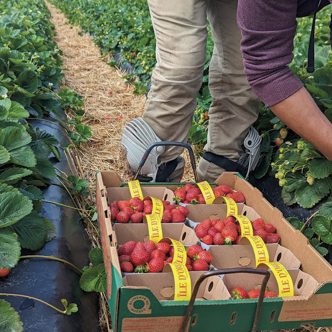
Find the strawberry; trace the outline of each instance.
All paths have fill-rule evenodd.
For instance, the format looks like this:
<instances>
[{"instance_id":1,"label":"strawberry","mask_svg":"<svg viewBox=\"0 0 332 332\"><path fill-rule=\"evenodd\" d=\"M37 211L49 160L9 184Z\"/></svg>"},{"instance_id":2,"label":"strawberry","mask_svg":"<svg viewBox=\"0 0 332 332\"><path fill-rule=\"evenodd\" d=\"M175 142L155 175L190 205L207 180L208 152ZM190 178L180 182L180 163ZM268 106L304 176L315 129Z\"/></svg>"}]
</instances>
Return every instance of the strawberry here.
<instances>
[{"instance_id":1,"label":"strawberry","mask_svg":"<svg viewBox=\"0 0 332 332\"><path fill-rule=\"evenodd\" d=\"M186 194L186 189L184 187L181 187L177 188L174 192L175 198L174 196L174 201L177 202L183 202L185 200Z\"/></svg>"},{"instance_id":2,"label":"strawberry","mask_svg":"<svg viewBox=\"0 0 332 332\"><path fill-rule=\"evenodd\" d=\"M219 232L215 229L216 228L212 226L208 231L208 234L212 236L213 237Z\"/></svg>"},{"instance_id":3,"label":"strawberry","mask_svg":"<svg viewBox=\"0 0 332 332\"><path fill-rule=\"evenodd\" d=\"M198 259L193 262L192 267L194 271L208 271L209 267L208 263L204 260L200 259Z\"/></svg>"},{"instance_id":4,"label":"strawberry","mask_svg":"<svg viewBox=\"0 0 332 332\"><path fill-rule=\"evenodd\" d=\"M189 213L189 211L186 207L182 206L179 206L175 208L182 213L185 217L187 217Z\"/></svg>"},{"instance_id":5,"label":"strawberry","mask_svg":"<svg viewBox=\"0 0 332 332\"><path fill-rule=\"evenodd\" d=\"M237 287L233 288L230 292L232 300L233 299L244 299L248 298L248 294L247 293L243 288L240 287Z\"/></svg>"},{"instance_id":6,"label":"strawberry","mask_svg":"<svg viewBox=\"0 0 332 332\"><path fill-rule=\"evenodd\" d=\"M213 241L213 239L212 235L208 234L201 239L202 241L203 242L208 245L212 245Z\"/></svg>"},{"instance_id":7,"label":"strawberry","mask_svg":"<svg viewBox=\"0 0 332 332\"><path fill-rule=\"evenodd\" d=\"M262 228L264 229L265 223L263 219L261 218L257 218L259 219L255 219L252 223L253 229L256 230Z\"/></svg>"},{"instance_id":8,"label":"strawberry","mask_svg":"<svg viewBox=\"0 0 332 332\"><path fill-rule=\"evenodd\" d=\"M280 235L276 233L267 233L265 240L266 243L278 243L280 240Z\"/></svg>"},{"instance_id":9,"label":"strawberry","mask_svg":"<svg viewBox=\"0 0 332 332\"><path fill-rule=\"evenodd\" d=\"M120 255L119 258L119 262L123 262L128 261L129 263L130 259L130 256L128 255Z\"/></svg>"},{"instance_id":10,"label":"strawberry","mask_svg":"<svg viewBox=\"0 0 332 332\"><path fill-rule=\"evenodd\" d=\"M162 221L162 223L171 223L172 221L172 215L171 210L165 210L163 214Z\"/></svg>"},{"instance_id":11,"label":"strawberry","mask_svg":"<svg viewBox=\"0 0 332 332\"><path fill-rule=\"evenodd\" d=\"M170 250L170 244L166 242L160 242L156 244L156 248L159 250L163 251L166 254L168 254Z\"/></svg>"},{"instance_id":12,"label":"strawberry","mask_svg":"<svg viewBox=\"0 0 332 332\"><path fill-rule=\"evenodd\" d=\"M210 264L213 258L211 253L208 251L204 250L202 251L197 254L197 258L200 259L204 260L209 264Z\"/></svg>"},{"instance_id":13,"label":"strawberry","mask_svg":"<svg viewBox=\"0 0 332 332\"><path fill-rule=\"evenodd\" d=\"M224 244L224 238L221 233L217 233L213 238L213 244L216 245L220 245Z\"/></svg>"},{"instance_id":14,"label":"strawberry","mask_svg":"<svg viewBox=\"0 0 332 332\"><path fill-rule=\"evenodd\" d=\"M276 233L277 230L276 229L272 224L265 224L264 228L267 233Z\"/></svg>"},{"instance_id":15,"label":"strawberry","mask_svg":"<svg viewBox=\"0 0 332 332\"><path fill-rule=\"evenodd\" d=\"M197 200L199 204L206 204L205 198L204 198L203 194L199 194L197 197Z\"/></svg>"},{"instance_id":16,"label":"strawberry","mask_svg":"<svg viewBox=\"0 0 332 332\"><path fill-rule=\"evenodd\" d=\"M211 219L211 228L213 225L214 227L217 222L217 219Z\"/></svg>"},{"instance_id":17,"label":"strawberry","mask_svg":"<svg viewBox=\"0 0 332 332\"><path fill-rule=\"evenodd\" d=\"M122 261L120 265L121 271L129 273L134 271L134 267L132 263L128 261Z\"/></svg>"},{"instance_id":18,"label":"strawberry","mask_svg":"<svg viewBox=\"0 0 332 332\"><path fill-rule=\"evenodd\" d=\"M244 203L245 201L245 197L242 192L238 191L227 194L226 196L233 199L236 203Z\"/></svg>"},{"instance_id":19,"label":"strawberry","mask_svg":"<svg viewBox=\"0 0 332 332\"><path fill-rule=\"evenodd\" d=\"M263 228L259 228L261 229L254 230L254 235L260 236L263 240L264 242L266 241L266 237L267 233Z\"/></svg>"},{"instance_id":20,"label":"strawberry","mask_svg":"<svg viewBox=\"0 0 332 332\"><path fill-rule=\"evenodd\" d=\"M134 210L130 207L124 207L121 211L122 212L126 212L130 217L134 212Z\"/></svg>"},{"instance_id":21,"label":"strawberry","mask_svg":"<svg viewBox=\"0 0 332 332\"><path fill-rule=\"evenodd\" d=\"M143 221L144 214L141 212L134 212L130 217L130 221L133 223L142 223Z\"/></svg>"},{"instance_id":22,"label":"strawberry","mask_svg":"<svg viewBox=\"0 0 332 332\"><path fill-rule=\"evenodd\" d=\"M226 194L231 193L233 192L232 188L227 185L220 185L220 189Z\"/></svg>"},{"instance_id":23,"label":"strawberry","mask_svg":"<svg viewBox=\"0 0 332 332\"><path fill-rule=\"evenodd\" d=\"M224 243L227 244L231 244L237 240L238 234L237 230L231 227L227 226L225 226L221 233L224 238Z\"/></svg>"},{"instance_id":24,"label":"strawberry","mask_svg":"<svg viewBox=\"0 0 332 332\"><path fill-rule=\"evenodd\" d=\"M247 294L248 294L248 298L258 298L260 293L260 289L251 289L253 290L249 290Z\"/></svg>"},{"instance_id":25,"label":"strawberry","mask_svg":"<svg viewBox=\"0 0 332 332\"><path fill-rule=\"evenodd\" d=\"M220 220L218 220L214 226L217 231L220 232L222 231L225 226L224 221Z\"/></svg>"},{"instance_id":26,"label":"strawberry","mask_svg":"<svg viewBox=\"0 0 332 332\"><path fill-rule=\"evenodd\" d=\"M265 290L264 297L265 298L271 298L278 297L278 294L276 292L267 290L266 292Z\"/></svg>"},{"instance_id":27,"label":"strawberry","mask_svg":"<svg viewBox=\"0 0 332 332\"><path fill-rule=\"evenodd\" d=\"M114 221L116 220L117 215L119 211L116 207L112 207L110 208L111 210L111 220Z\"/></svg>"},{"instance_id":28,"label":"strawberry","mask_svg":"<svg viewBox=\"0 0 332 332\"><path fill-rule=\"evenodd\" d=\"M190 203L197 203L198 201L198 194L197 194L194 192L187 192L186 197L185 199Z\"/></svg>"},{"instance_id":29,"label":"strawberry","mask_svg":"<svg viewBox=\"0 0 332 332\"><path fill-rule=\"evenodd\" d=\"M151 254L156 248L156 244L151 240L148 240L144 242L144 246L147 252Z\"/></svg>"},{"instance_id":30,"label":"strawberry","mask_svg":"<svg viewBox=\"0 0 332 332\"><path fill-rule=\"evenodd\" d=\"M156 249L152 251L150 257L151 255L151 259L154 258L161 258L163 260L167 259L166 258L166 254L162 251L158 249Z\"/></svg>"},{"instance_id":31,"label":"strawberry","mask_svg":"<svg viewBox=\"0 0 332 332\"><path fill-rule=\"evenodd\" d=\"M203 251L203 248L201 246L197 245L193 245L189 247L188 247L187 251L187 255L188 257L193 259L199 252Z\"/></svg>"},{"instance_id":32,"label":"strawberry","mask_svg":"<svg viewBox=\"0 0 332 332\"><path fill-rule=\"evenodd\" d=\"M187 191L188 191L194 188L198 188L197 187L196 185L191 183L186 183L188 184L185 184L183 188Z\"/></svg>"},{"instance_id":33,"label":"strawberry","mask_svg":"<svg viewBox=\"0 0 332 332\"><path fill-rule=\"evenodd\" d=\"M162 272L160 271L162 271L164 267L164 263L163 259L159 258L152 258L148 263L148 271L152 273Z\"/></svg>"},{"instance_id":34,"label":"strawberry","mask_svg":"<svg viewBox=\"0 0 332 332\"><path fill-rule=\"evenodd\" d=\"M121 201L117 201L117 205L120 210L124 210L122 209L129 207L130 205L129 201L123 200L119 200Z\"/></svg>"},{"instance_id":35,"label":"strawberry","mask_svg":"<svg viewBox=\"0 0 332 332\"><path fill-rule=\"evenodd\" d=\"M186 264L186 266L188 270L188 271L192 271L193 269L192 265L190 264Z\"/></svg>"},{"instance_id":36,"label":"strawberry","mask_svg":"<svg viewBox=\"0 0 332 332\"><path fill-rule=\"evenodd\" d=\"M172 258L174 255L174 248L175 247L171 246L169 252L169 254Z\"/></svg>"},{"instance_id":37,"label":"strawberry","mask_svg":"<svg viewBox=\"0 0 332 332\"><path fill-rule=\"evenodd\" d=\"M226 217L224 221L225 225L231 223L233 223L233 225L236 221L235 217L231 216L227 216L229 217Z\"/></svg>"},{"instance_id":38,"label":"strawberry","mask_svg":"<svg viewBox=\"0 0 332 332\"><path fill-rule=\"evenodd\" d=\"M172 263L173 259L173 257L168 257L165 262L166 263Z\"/></svg>"},{"instance_id":39,"label":"strawberry","mask_svg":"<svg viewBox=\"0 0 332 332\"><path fill-rule=\"evenodd\" d=\"M119 255L130 255L136 246L136 242L134 241L130 241L126 242L119 247Z\"/></svg>"},{"instance_id":40,"label":"strawberry","mask_svg":"<svg viewBox=\"0 0 332 332\"><path fill-rule=\"evenodd\" d=\"M208 231L204 226L203 224L198 224L195 228L195 232L197 236L197 237L201 239L202 238L206 235L207 235Z\"/></svg>"},{"instance_id":41,"label":"strawberry","mask_svg":"<svg viewBox=\"0 0 332 332\"><path fill-rule=\"evenodd\" d=\"M147 215L152 213L152 204L148 204L144 206L144 213Z\"/></svg>"},{"instance_id":42,"label":"strawberry","mask_svg":"<svg viewBox=\"0 0 332 332\"><path fill-rule=\"evenodd\" d=\"M136 246L130 256L131 262L132 262L134 266L143 265L147 263L150 257L150 254L145 250L144 245L143 246L144 249L138 248L140 247Z\"/></svg>"},{"instance_id":43,"label":"strawberry","mask_svg":"<svg viewBox=\"0 0 332 332\"><path fill-rule=\"evenodd\" d=\"M135 198L131 198L129 201L129 205L134 211L141 212L144 210L144 204L142 200L140 198L136 197Z\"/></svg>"},{"instance_id":44,"label":"strawberry","mask_svg":"<svg viewBox=\"0 0 332 332\"><path fill-rule=\"evenodd\" d=\"M201 223L205 229L206 227L207 231L211 226L211 219L206 219L201 222Z\"/></svg>"},{"instance_id":45,"label":"strawberry","mask_svg":"<svg viewBox=\"0 0 332 332\"><path fill-rule=\"evenodd\" d=\"M127 212L121 211L117 214L116 219L116 221L119 223L128 223L130 216Z\"/></svg>"},{"instance_id":46,"label":"strawberry","mask_svg":"<svg viewBox=\"0 0 332 332\"><path fill-rule=\"evenodd\" d=\"M172 218L172 222L175 223L184 222L186 218L184 214L179 210L177 209L173 209L172 211L171 209Z\"/></svg>"},{"instance_id":47,"label":"strawberry","mask_svg":"<svg viewBox=\"0 0 332 332\"><path fill-rule=\"evenodd\" d=\"M218 187L214 187L213 190L215 197L220 197L225 195L225 193L222 189L222 186L216 186Z\"/></svg>"}]
</instances>

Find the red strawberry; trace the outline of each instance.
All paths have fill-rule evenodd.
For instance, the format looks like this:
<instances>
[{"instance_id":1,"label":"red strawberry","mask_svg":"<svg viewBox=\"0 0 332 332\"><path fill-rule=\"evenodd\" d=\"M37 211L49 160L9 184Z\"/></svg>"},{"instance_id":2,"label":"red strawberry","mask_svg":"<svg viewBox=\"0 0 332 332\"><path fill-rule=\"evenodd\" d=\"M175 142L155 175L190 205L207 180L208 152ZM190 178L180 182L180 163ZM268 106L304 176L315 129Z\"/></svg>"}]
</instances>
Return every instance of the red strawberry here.
<instances>
[{"instance_id":1,"label":"red strawberry","mask_svg":"<svg viewBox=\"0 0 332 332\"><path fill-rule=\"evenodd\" d=\"M147 252L151 254L156 248L156 244L151 240L147 240L144 242L144 246Z\"/></svg>"},{"instance_id":2,"label":"red strawberry","mask_svg":"<svg viewBox=\"0 0 332 332\"><path fill-rule=\"evenodd\" d=\"M200 259L198 259L193 262L192 267L194 271L208 271L209 267L208 263L204 260Z\"/></svg>"},{"instance_id":3,"label":"red strawberry","mask_svg":"<svg viewBox=\"0 0 332 332\"><path fill-rule=\"evenodd\" d=\"M163 214L162 221L162 223L171 223L172 221L172 217L171 210L165 210Z\"/></svg>"},{"instance_id":4,"label":"red strawberry","mask_svg":"<svg viewBox=\"0 0 332 332\"><path fill-rule=\"evenodd\" d=\"M212 245L213 243L213 239L212 235L208 234L201 239L202 241L203 242L208 245Z\"/></svg>"},{"instance_id":5,"label":"red strawberry","mask_svg":"<svg viewBox=\"0 0 332 332\"><path fill-rule=\"evenodd\" d=\"M117 215L119 211L116 207L111 207L111 220L114 221L116 220Z\"/></svg>"},{"instance_id":6,"label":"red strawberry","mask_svg":"<svg viewBox=\"0 0 332 332\"><path fill-rule=\"evenodd\" d=\"M260 236L263 240L264 242L266 241L266 237L267 233L263 228L259 228L261 229L254 230L254 235Z\"/></svg>"},{"instance_id":7,"label":"red strawberry","mask_svg":"<svg viewBox=\"0 0 332 332\"><path fill-rule=\"evenodd\" d=\"M249 290L248 293L247 292L249 298L258 298L260 293L260 289L251 289L253 290Z\"/></svg>"},{"instance_id":8,"label":"red strawberry","mask_svg":"<svg viewBox=\"0 0 332 332\"><path fill-rule=\"evenodd\" d=\"M205 198L204 198L203 194L199 194L197 197L197 200L199 204L206 204Z\"/></svg>"},{"instance_id":9,"label":"red strawberry","mask_svg":"<svg viewBox=\"0 0 332 332\"><path fill-rule=\"evenodd\" d=\"M121 271L129 273L134 271L134 267L132 263L128 261L122 261L120 265Z\"/></svg>"},{"instance_id":10,"label":"red strawberry","mask_svg":"<svg viewBox=\"0 0 332 332\"><path fill-rule=\"evenodd\" d=\"M278 297L278 294L276 292L267 290L266 292L265 290L264 298L271 298Z\"/></svg>"},{"instance_id":11,"label":"red strawberry","mask_svg":"<svg viewBox=\"0 0 332 332\"><path fill-rule=\"evenodd\" d=\"M133 223L142 223L143 221L144 214L141 212L137 212L133 213L130 217L130 221Z\"/></svg>"},{"instance_id":12,"label":"red strawberry","mask_svg":"<svg viewBox=\"0 0 332 332\"><path fill-rule=\"evenodd\" d=\"M189 213L189 210L184 206L179 206L175 208L182 213L185 217L187 217Z\"/></svg>"},{"instance_id":13,"label":"red strawberry","mask_svg":"<svg viewBox=\"0 0 332 332\"><path fill-rule=\"evenodd\" d=\"M175 247L171 246L169 252L169 254L172 258L174 255L174 248Z\"/></svg>"},{"instance_id":14,"label":"red strawberry","mask_svg":"<svg viewBox=\"0 0 332 332\"><path fill-rule=\"evenodd\" d=\"M206 234L207 236L208 231L204 226L203 224L198 224L195 228L195 232L198 238L203 238Z\"/></svg>"},{"instance_id":15,"label":"red strawberry","mask_svg":"<svg viewBox=\"0 0 332 332\"><path fill-rule=\"evenodd\" d=\"M186 199L188 202L193 203L197 203L198 201L198 194L197 194L194 192L187 192L185 200Z\"/></svg>"},{"instance_id":16,"label":"red strawberry","mask_svg":"<svg viewBox=\"0 0 332 332\"><path fill-rule=\"evenodd\" d=\"M123 262L128 261L129 263L130 259L130 256L128 255L120 255L119 258L119 262Z\"/></svg>"},{"instance_id":17,"label":"red strawberry","mask_svg":"<svg viewBox=\"0 0 332 332\"><path fill-rule=\"evenodd\" d=\"M193 189L193 188L197 188L197 186L196 185L191 183L186 183L188 184L185 184L183 188L187 191Z\"/></svg>"},{"instance_id":18,"label":"red strawberry","mask_svg":"<svg viewBox=\"0 0 332 332\"><path fill-rule=\"evenodd\" d=\"M156 248L159 250L163 251L165 254L169 253L170 249L170 244L166 242L160 242L156 244Z\"/></svg>"},{"instance_id":19,"label":"red strawberry","mask_svg":"<svg viewBox=\"0 0 332 332\"><path fill-rule=\"evenodd\" d=\"M166 255L163 251L156 249L152 251L150 256L152 257L150 258L162 258L160 259L164 260L166 259Z\"/></svg>"},{"instance_id":20,"label":"red strawberry","mask_svg":"<svg viewBox=\"0 0 332 332\"><path fill-rule=\"evenodd\" d=\"M245 198L242 192L238 191L237 192L233 192L226 195L227 197L231 198L237 203L243 203L245 202Z\"/></svg>"},{"instance_id":21,"label":"red strawberry","mask_svg":"<svg viewBox=\"0 0 332 332\"><path fill-rule=\"evenodd\" d=\"M189 247L188 247L187 251L187 255L188 257L193 259L199 252L203 251L203 248L201 246L197 245L193 245Z\"/></svg>"},{"instance_id":22,"label":"red strawberry","mask_svg":"<svg viewBox=\"0 0 332 332\"><path fill-rule=\"evenodd\" d=\"M164 266L164 261L160 258L152 258L148 263L148 271L152 273L162 272L161 271L163 270Z\"/></svg>"},{"instance_id":23,"label":"red strawberry","mask_svg":"<svg viewBox=\"0 0 332 332\"><path fill-rule=\"evenodd\" d=\"M144 209L144 204L142 200L140 198L136 197L135 198L131 198L129 201L129 204L132 209L138 212L142 212Z\"/></svg>"},{"instance_id":24,"label":"red strawberry","mask_svg":"<svg viewBox=\"0 0 332 332\"><path fill-rule=\"evenodd\" d=\"M130 217L134 212L134 210L130 207L125 207L120 211L128 213Z\"/></svg>"},{"instance_id":25,"label":"red strawberry","mask_svg":"<svg viewBox=\"0 0 332 332\"><path fill-rule=\"evenodd\" d=\"M240 287L237 287L233 288L230 292L232 300L233 299L244 299L248 298L248 294L247 293L243 288Z\"/></svg>"},{"instance_id":26,"label":"red strawberry","mask_svg":"<svg viewBox=\"0 0 332 332\"><path fill-rule=\"evenodd\" d=\"M227 244L231 244L237 240L238 234L237 230L231 227L227 226L225 226L221 233L224 238L224 243Z\"/></svg>"},{"instance_id":27,"label":"red strawberry","mask_svg":"<svg viewBox=\"0 0 332 332\"><path fill-rule=\"evenodd\" d=\"M131 262L135 265L133 266L143 265L147 263L150 257L150 254L145 249L142 249L137 246L136 246L130 256Z\"/></svg>"},{"instance_id":28,"label":"red strawberry","mask_svg":"<svg viewBox=\"0 0 332 332\"><path fill-rule=\"evenodd\" d=\"M215 224L216 224L218 220L216 219L211 219L211 226L215 226Z\"/></svg>"},{"instance_id":29,"label":"red strawberry","mask_svg":"<svg viewBox=\"0 0 332 332\"><path fill-rule=\"evenodd\" d=\"M265 224L264 228L267 233L275 233L277 231L275 227L271 224Z\"/></svg>"},{"instance_id":30,"label":"red strawberry","mask_svg":"<svg viewBox=\"0 0 332 332\"><path fill-rule=\"evenodd\" d=\"M224 238L221 233L217 233L213 238L213 244L216 245L220 245L224 244Z\"/></svg>"},{"instance_id":31,"label":"red strawberry","mask_svg":"<svg viewBox=\"0 0 332 332\"><path fill-rule=\"evenodd\" d=\"M201 223L205 229L206 227L207 231L211 226L211 219L206 219L201 222Z\"/></svg>"},{"instance_id":32,"label":"red strawberry","mask_svg":"<svg viewBox=\"0 0 332 332\"><path fill-rule=\"evenodd\" d=\"M130 216L127 212L121 211L117 214L116 219L116 221L119 223L128 223Z\"/></svg>"},{"instance_id":33,"label":"red strawberry","mask_svg":"<svg viewBox=\"0 0 332 332\"><path fill-rule=\"evenodd\" d=\"M172 222L175 223L184 222L186 218L184 214L180 211L177 209L173 209L172 211L171 209L172 218Z\"/></svg>"},{"instance_id":34,"label":"red strawberry","mask_svg":"<svg viewBox=\"0 0 332 332\"><path fill-rule=\"evenodd\" d=\"M222 186L218 186L213 188L214 194L216 197L220 197L225 195L225 192L222 190Z\"/></svg>"},{"instance_id":35,"label":"red strawberry","mask_svg":"<svg viewBox=\"0 0 332 332\"><path fill-rule=\"evenodd\" d=\"M165 262L166 263L172 263L173 259L173 257L168 257Z\"/></svg>"},{"instance_id":36,"label":"red strawberry","mask_svg":"<svg viewBox=\"0 0 332 332\"><path fill-rule=\"evenodd\" d=\"M144 213L147 215L152 213L152 204L148 204L144 206Z\"/></svg>"},{"instance_id":37,"label":"red strawberry","mask_svg":"<svg viewBox=\"0 0 332 332\"><path fill-rule=\"evenodd\" d=\"M212 227L208 230L208 234L212 236L213 237L219 232L214 228L216 227Z\"/></svg>"},{"instance_id":38,"label":"red strawberry","mask_svg":"<svg viewBox=\"0 0 332 332\"><path fill-rule=\"evenodd\" d=\"M204 260L209 264L210 264L213 258L211 253L208 251L204 250L202 251L197 254L197 258L200 259Z\"/></svg>"},{"instance_id":39,"label":"red strawberry","mask_svg":"<svg viewBox=\"0 0 332 332\"><path fill-rule=\"evenodd\" d=\"M231 223L235 223L236 221L235 217L231 216L229 216L225 218L224 221L225 225Z\"/></svg>"},{"instance_id":40,"label":"red strawberry","mask_svg":"<svg viewBox=\"0 0 332 332\"><path fill-rule=\"evenodd\" d=\"M119 249L119 255L130 255L136 246L136 242L134 241L128 241L121 245Z\"/></svg>"},{"instance_id":41,"label":"red strawberry","mask_svg":"<svg viewBox=\"0 0 332 332\"><path fill-rule=\"evenodd\" d=\"M119 200L121 201L117 201L117 205L120 210L124 210L122 209L129 207L130 205L129 201L123 200Z\"/></svg>"},{"instance_id":42,"label":"red strawberry","mask_svg":"<svg viewBox=\"0 0 332 332\"><path fill-rule=\"evenodd\" d=\"M188 271L192 271L193 269L192 265L190 264L186 264L186 266L188 270Z\"/></svg>"},{"instance_id":43,"label":"red strawberry","mask_svg":"<svg viewBox=\"0 0 332 332\"><path fill-rule=\"evenodd\" d=\"M253 229L255 230L263 228L264 230L265 223L263 219L261 218L259 218L255 220L252 223Z\"/></svg>"},{"instance_id":44,"label":"red strawberry","mask_svg":"<svg viewBox=\"0 0 332 332\"><path fill-rule=\"evenodd\" d=\"M220 220L218 220L214 226L217 231L220 232L222 231L225 226L224 221Z\"/></svg>"},{"instance_id":45,"label":"red strawberry","mask_svg":"<svg viewBox=\"0 0 332 332\"><path fill-rule=\"evenodd\" d=\"M181 188L177 188L174 192L175 198L174 196L174 201L177 202L183 202L185 200L186 194L186 189L183 187L179 187Z\"/></svg>"},{"instance_id":46,"label":"red strawberry","mask_svg":"<svg viewBox=\"0 0 332 332\"><path fill-rule=\"evenodd\" d=\"M220 185L221 190L226 194L231 193L233 192L232 188L227 185Z\"/></svg>"},{"instance_id":47,"label":"red strawberry","mask_svg":"<svg viewBox=\"0 0 332 332\"><path fill-rule=\"evenodd\" d=\"M278 243L280 240L280 235L276 233L267 233L265 240L267 240L264 242L269 243Z\"/></svg>"},{"instance_id":48,"label":"red strawberry","mask_svg":"<svg viewBox=\"0 0 332 332\"><path fill-rule=\"evenodd\" d=\"M166 208L172 204L168 201L166 200L163 200L163 204L164 208Z\"/></svg>"}]
</instances>

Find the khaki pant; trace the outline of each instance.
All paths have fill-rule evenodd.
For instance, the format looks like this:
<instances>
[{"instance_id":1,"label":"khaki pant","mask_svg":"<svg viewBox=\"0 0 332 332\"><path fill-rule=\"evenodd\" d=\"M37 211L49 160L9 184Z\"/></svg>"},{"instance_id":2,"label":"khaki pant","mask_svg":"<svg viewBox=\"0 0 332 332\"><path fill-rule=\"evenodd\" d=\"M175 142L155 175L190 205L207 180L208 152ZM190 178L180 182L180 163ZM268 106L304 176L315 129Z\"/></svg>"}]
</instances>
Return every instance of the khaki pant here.
<instances>
[{"instance_id":1,"label":"khaki pant","mask_svg":"<svg viewBox=\"0 0 332 332\"><path fill-rule=\"evenodd\" d=\"M188 132L192 124L192 119L196 104L196 98L202 82L206 48L208 19L211 25L214 42L214 48L209 71L209 87L212 98L209 115L208 139L204 150L227 157L236 161L243 150L241 146L249 128L256 119L258 114L258 103L256 97L251 90L243 71L242 57L240 51L240 33L236 23L236 16L237 0L148 0L149 7L156 38L156 55L157 63L153 71L151 89L149 93L143 117L162 140L187 141ZM178 148L169 148L162 156L162 161L166 162L174 159L183 151ZM218 167L205 161L203 172L212 172L211 167L215 169L214 173L219 174ZM209 178L201 173L201 177Z\"/></svg>"}]
</instances>

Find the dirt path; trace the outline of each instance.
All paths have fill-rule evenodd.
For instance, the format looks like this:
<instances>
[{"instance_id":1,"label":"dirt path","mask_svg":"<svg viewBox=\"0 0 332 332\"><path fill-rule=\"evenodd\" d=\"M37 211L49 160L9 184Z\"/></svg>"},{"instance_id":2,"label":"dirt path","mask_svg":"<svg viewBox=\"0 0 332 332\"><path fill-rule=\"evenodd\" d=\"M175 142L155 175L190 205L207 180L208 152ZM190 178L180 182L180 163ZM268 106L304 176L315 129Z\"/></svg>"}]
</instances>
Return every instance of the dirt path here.
<instances>
[{"instance_id":1,"label":"dirt path","mask_svg":"<svg viewBox=\"0 0 332 332\"><path fill-rule=\"evenodd\" d=\"M97 170L115 170L122 176L125 166L125 162L120 156L120 142L123 125L129 120L142 114L145 100L145 96L138 96L133 93L133 88L124 82L121 72L107 64L101 56L99 49L93 42L87 34L81 32L80 28L71 26L62 12L52 5L47 3L52 16L52 22L55 26L56 35L55 40L62 52L64 78L64 85L74 90L84 98L86 112L83 122L91 127L93 131L93 136L91 141L83 146L78 151L84 178L93 179Z\"/></svg>"}]
</instances>

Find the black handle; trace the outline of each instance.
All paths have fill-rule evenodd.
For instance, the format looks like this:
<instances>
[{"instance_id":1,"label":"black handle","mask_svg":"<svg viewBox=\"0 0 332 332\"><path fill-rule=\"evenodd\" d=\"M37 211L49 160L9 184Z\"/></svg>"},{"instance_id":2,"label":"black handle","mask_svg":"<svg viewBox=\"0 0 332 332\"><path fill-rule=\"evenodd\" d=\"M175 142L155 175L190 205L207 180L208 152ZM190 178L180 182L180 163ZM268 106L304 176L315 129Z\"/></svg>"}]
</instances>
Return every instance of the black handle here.
<instances>
[{"instance_id":1,"label":"black handle","mask_svg":"<svg viewBox=\"0 0 332 332\"><path fill-rule=\"evenodd\" d=\"M180 332L185 332L191 317L194 305L199 288L204 280L209 277L220 275L229 274L242 273L257 274L264 275L264 278L261 287L257 305L256 308L254 321L252 327L251 332L256 332L259 322L262 304L267 284L270 277L270 272L266 270L261 269L245 268L232 268L228 269L224 269L209 271L201 275L194 287L187 309Z\"/></svg>"},{"instance_id":2,"label":"black handle","mask_svg":"<svg viewBox=\"0 0 332 332\"><path fill-rule=\"evenodd\" d=\"M136 180L149 155L153 148L160 146L177 146L182 147L188 150L191 164L195 180L195 182L198 182L198 180L196 168L196 163L194 153L190 144L182 142L172 141L163 141L152 144L147 150L146 150L142 158L134 177Z\"/></svg>"}]
</instances>

